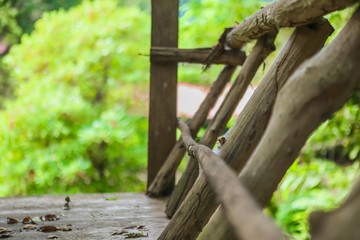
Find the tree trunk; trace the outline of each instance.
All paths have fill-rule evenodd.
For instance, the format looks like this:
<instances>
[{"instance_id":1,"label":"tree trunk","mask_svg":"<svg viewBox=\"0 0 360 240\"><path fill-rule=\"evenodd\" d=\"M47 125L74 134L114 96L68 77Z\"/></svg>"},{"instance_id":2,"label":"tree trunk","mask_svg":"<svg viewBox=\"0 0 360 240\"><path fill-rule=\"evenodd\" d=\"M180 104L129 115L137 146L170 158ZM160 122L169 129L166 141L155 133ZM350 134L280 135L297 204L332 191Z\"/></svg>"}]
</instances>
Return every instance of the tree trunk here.
<instances>
[{"instance_id":1,"label":"tree trunk","mask_svg":"<svg viewBox=\"0 0 360 240\"><path fill-rule=\"evenodd\" d=\"M257 144L267 124L276 95L279 87L283 85L294 70L306 59L310 57L318 51L323 45L328 36L333 32L330 24L324 20L316 24L297 28L273 65L264 78L243 110L229 135L228 140L221 149L220 156L222 158L234 168L238 171L245 163L254 148ZM195 184L182 204L161 235L159 239L195 239L206 223L216 208L215 197L214 193L209 188L204 177L201 174Z\"/></svg>"},{"instance_id":2,"label":"tree trunk","mask_svg":"<svg viewBox=\"0 0 360 240\"><path fill-rule=\"evenodd\" d=\"M222 134L226 127L226 125L244 94L259 67L270 53L276 49L273 42L278 32L266 35L263 38L259 39L251 54L246 60L239 74L230 91L222 103L219 109L209 125L199 143L212 148L216 142L218 136ZM172 217L176 210L178 208L198 177L198 165L194 159L190 159L187 166L167 204L166 212L167 216Z\"/></svg>"},{"instance_id":3,"label":"tree trunk","mask_svg":"<svg viewBox=\"0 0 360 240\"><path fill-rule=\"evenodd\" d=\"M357 11L335 40L328 45L325 49L305 63L301 68L294 73L280 92L274 107L274 112L264 135L254 153L240 175L240 179L262 206L266 206L270 200L273 193L287 170L295 160L308 137L322 122L326 120L345 103L352 92L360 82L360 69L358 65L360 58L359 50L360 46L360 10ZM211 234L214 239L223 239L221 235L214 236L213 227L223 229L218 232L224 232L231 227L221 220L225 217L221 214L217 214L207 226L207 236ZM332 239L341 239L337 237Z\"/></svg>"}]
</instances>

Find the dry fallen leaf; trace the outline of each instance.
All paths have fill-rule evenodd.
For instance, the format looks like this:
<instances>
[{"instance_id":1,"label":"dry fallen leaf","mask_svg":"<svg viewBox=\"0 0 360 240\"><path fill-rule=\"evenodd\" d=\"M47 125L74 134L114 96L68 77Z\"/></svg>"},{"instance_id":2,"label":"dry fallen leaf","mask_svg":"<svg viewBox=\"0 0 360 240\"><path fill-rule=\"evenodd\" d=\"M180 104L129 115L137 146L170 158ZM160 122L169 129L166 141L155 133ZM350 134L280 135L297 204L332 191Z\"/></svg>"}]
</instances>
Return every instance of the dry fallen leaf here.
<instances>
[{"instance_id":1,"label":"dry fallen leaf","mask_svg":"<svg viewBox=\"0 0 360 240\"><path fill-rule=\"evenodd\" d=\"M37 228L38 227L34 224L26 224L23 228L23 229L28 230L33 230Z\"/></svg>"},{"instance_id":2,"label":"dry fallen leaf","mask_svg":"<svg viewBox=\"0 0 360 240\"><path fill-rule=\"evenodd\" d=\"M124 227L124 228L114 232L110 235L122 235L126 238L133 238L148 237L148 229L143 225L134 225L132 226Z\"/></svg>"},{"instance_id":3,"label":"dry fallen leaf","mask_svg":"<svg viewBox=\"0 0 360 240\"><path fill-rule=\"evenodd\" d=\"M52 225L45 225L47 226L43 226L37 229L39 230L36 231L45 232L54 232L58 230L57 227L56 227Z\"/></svg>"},{"instance_id":4,"label":"dry fallen leaf","mask_svg":"<svg viewBox=\"0 0 360 240\"><path fill-rule=\"evenodd\" d=\"M6 228L0 227L0 238L6 238L11 237L14 232L10 230L9 230Z\"/></svg>"},{"instance_id":5,"label":"dry fallen leaf","mask_svg":"<svg viewBox=\"0 0 360 240\"><path fill-rule=\"evenodd\" d=\"M55 214L47 214L42 216L39 218L43 221L54 221L59 220L59 216L58 218Z\"/></svg>"},{"instance_id":6,"label":"dry fallen leaf","mask_svg":"<svg viewBox=\"0 0 360 240\"><path fill-rule=\"evenodd\" d=\"M59 237L55 235L50 235L46 238L49 239L57 239Z\"/></svg>"},{"instance_id":7,"label":"dry fallen leaf","mask_svg":"<svg viewBox=\"0 0 360 240\"><path fill-rule=\"evenodd\" d=\"M15 218L7 217L7 224L14 224L19 223L19 220Z\"/></svg>"},{"instance_id":8,"label":"dry fallen leaf","mask_svg":"<svg viewBox=\"0 0 360 240\"><path fill-rule=\"evenodd\" d=\"M35 222L30 218L32 217L27 216L23 218L22 223L25 224L36 224L36 222Z\"/></svg>"}]
</instances>

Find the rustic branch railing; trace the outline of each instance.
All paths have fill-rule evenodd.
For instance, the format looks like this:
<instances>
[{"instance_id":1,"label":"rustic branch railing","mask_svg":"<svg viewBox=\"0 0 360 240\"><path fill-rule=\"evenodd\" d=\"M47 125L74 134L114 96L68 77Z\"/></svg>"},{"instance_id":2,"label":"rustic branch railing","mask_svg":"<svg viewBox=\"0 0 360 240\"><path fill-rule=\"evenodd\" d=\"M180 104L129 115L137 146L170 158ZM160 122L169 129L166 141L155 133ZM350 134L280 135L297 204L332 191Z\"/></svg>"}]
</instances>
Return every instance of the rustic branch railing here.
<instances>
[{"instance_id":1,"label":"rustic branch railing","mask_svg":"<svg viewBox=\"0 0 360 240\"><path fill-rule=\"evenodd\" d=\"M154 196L162 195L171 184L178 166L185 152L185 146L191 157L187 167L168 203L166 214L172 218L158 239L196 239L206 224L207 225L198 240L215 239L284 239L281 231L268 219L260 211L269 201L278 184L291 164L292 164L310 133L323 121L327 119L342 106L350 94L360 82L359 54L360 44L360 10L356 11L352 18L338 36L326 48L319 52L333 29L327 20L320 18L325 14L347 7L359 1L353 0L311 0L307 1L295 0L279 0L258 11L228 33L225 31L215 49L182 49L152 47L150 60L156 63L183 62L201 63L212 64L228 64L212 87L219 86L220 91L211 90L209 96L210 105L203 103L195 117L187 125L179 119L179 126L182 131L182 140L178 141L148 190L148 194ZM262 55L256 49L265 37L260 37L282 27L297 27L238 118L226 136L225 142L216 155L210 150L231 116L232 112L258 68L272 49L263 49ZM315 239L336 239L340 236L335 223L351 205L356 210L344 222L348 223L360 215L360 211L354 204L360 201L360 183L349 200L340 208L330 215L329 220L324 220L323 215L313 215L312 225ZM244 65L238 77L207 130L198 145L193 140L219 94L235 69L228 65L240 65ZM238 49L253 39L258 39L257 45L245 61L242 51L227 52L221 49L225 44L233 49ZM332 233L324 232L319 225L333 227ZM199 174L195 158L201 164L203 172ZM216 199L220 200L222 206L213 214L219 204ZM348 230L352 234L359 232Z\"/></svg>"},{"instance_id":2,"label":"rustic branch railing","mask_svg":"<svg viewBox=\"0 0 360 240\"><path fill-rule=\"evenodd\" d=\"M241 48L244 44L257 38L271 31L277 30L283 27L294 27L309 24L315 21L319 18L331 12L342 9L359 1L355 0L305 0L307 1L299 0L279 0L271 4L270 4L246 19L235 27L227 36L226 43L231 48L236 49Z\"/></svg>"},{"instance_id":3,"label":"rustic branch railing","mask_svg":"<svg viewBox=\"0 0 360 240\"><path fill-rule=\"evenodd\" d=\"M248 191L241 183L238 178L236 173L227 166L224 161L220 158L209 148L203 145L198 144L192 139L189 127L180 119L178 121L178 126L182 133L182 139L189 155L198 161L210 185L214 190L224 209L227 219L235 230L236 234L239 239L247 239L251 240L256 239L268 240L281 239L285 239L285 237L273 222L263 214L261 209L250 195Z\"/></svg>"},{"instance_id":4,"label":"rustic branch railing","mask_svg":"<svg viewBox=\"0 0 360 240\"><path fill-rule=\"evenodd\" d=\"M225 51L219 56L213 59L209 62L206 61L207 56L211 53L212 49L210 48L188 49L169 48L163 47L152 47L150 53L150 61L167 62L177 62L198 63L203 64L207 63L212 64L223 64L236 66L237 65L242 65L246 58L246 56L244 52L240 50L231 50Z\"/></svg>"},{"instance_id":5,"label":"rustic branch railing","mask_svg":"<svg viewBox=\"0 0 360 240\"><path fill-rule=\"evenodd\" d=\"M232 167L239 171L245 163L260 139L269 119L273 104L279 87L283 85L296 68L304 61L321 49L327 38L331 34L333 30L326 20L307 26L297 28L286 45L280 53L277 59L265 76L246 105L229 134L228 140L221 149L220 156ZM201 174L195 184L161 235L159 239L195 239L217 207L214 194L209 188L206 180Z\"/></svg>"}]
</instances>

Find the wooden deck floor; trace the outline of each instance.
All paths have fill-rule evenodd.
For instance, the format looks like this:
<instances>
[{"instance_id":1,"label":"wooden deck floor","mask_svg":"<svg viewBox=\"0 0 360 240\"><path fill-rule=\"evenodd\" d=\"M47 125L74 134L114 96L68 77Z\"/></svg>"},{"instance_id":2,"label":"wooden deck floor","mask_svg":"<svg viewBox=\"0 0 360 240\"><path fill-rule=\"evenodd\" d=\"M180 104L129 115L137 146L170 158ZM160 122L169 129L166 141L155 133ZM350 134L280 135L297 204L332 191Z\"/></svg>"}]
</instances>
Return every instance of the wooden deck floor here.
<instances>
[{"instance_id":1,"label":"wooden deck floor","mask_svg":"<svg viewBox=\"0 0 360 240\"><path fill-rule=\"evenodd\" d=\"M70 195L70 210L63 210L66 195L51 195L30 197L14 198L0 198L0 228L6 228L14 232L9 239L48 239L49 236L58 236L55 239L124 239L125 235L111 235L114 231L119 231L124 228L134 226L143 226L141 232L148 233L148 237L141 237L135 239L156 239L169 221L164 214L165 204L165 199L152 199L147 197L143 194L131 193L117 193L113 194L98 194ZM27 216L33 218L42 216L47 214L56 214L60 219L56 221L45 221L39 222L34 230L24 230L25 225L21 223L13 224L7 224L7 217L16 218L20 220ZM51 225L58 227L69 225L70 223L72 231L59 231L46 233L37 231L40 226Z\"/></svg>"}]
</instances>

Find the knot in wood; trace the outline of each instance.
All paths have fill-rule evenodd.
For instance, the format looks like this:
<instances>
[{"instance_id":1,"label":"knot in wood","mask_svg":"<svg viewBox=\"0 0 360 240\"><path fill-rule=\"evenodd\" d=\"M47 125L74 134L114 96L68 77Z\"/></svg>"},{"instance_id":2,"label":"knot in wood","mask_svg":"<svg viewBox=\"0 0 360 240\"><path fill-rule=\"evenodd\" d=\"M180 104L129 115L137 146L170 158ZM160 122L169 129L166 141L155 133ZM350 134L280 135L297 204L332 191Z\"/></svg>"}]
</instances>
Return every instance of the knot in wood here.
<instances>
[{"instance_id":1,"label":"knot in wood","mask_svg":"<svg viewBox=\"0 0 360 240\"><path fill-rule=\"evenodd\" d=\"M195 145L190 145L188 148L188 155L192 157L196 157L196 149Z\"/></svg>"}]
</instances>

